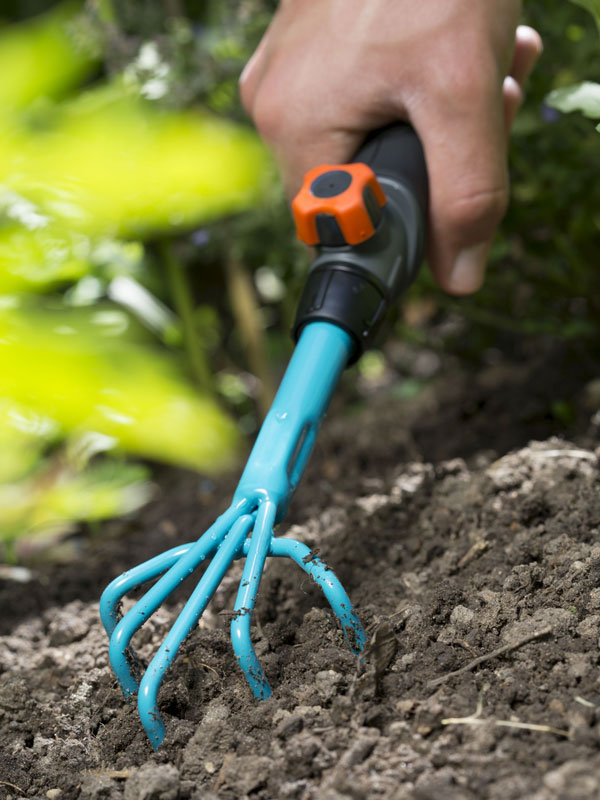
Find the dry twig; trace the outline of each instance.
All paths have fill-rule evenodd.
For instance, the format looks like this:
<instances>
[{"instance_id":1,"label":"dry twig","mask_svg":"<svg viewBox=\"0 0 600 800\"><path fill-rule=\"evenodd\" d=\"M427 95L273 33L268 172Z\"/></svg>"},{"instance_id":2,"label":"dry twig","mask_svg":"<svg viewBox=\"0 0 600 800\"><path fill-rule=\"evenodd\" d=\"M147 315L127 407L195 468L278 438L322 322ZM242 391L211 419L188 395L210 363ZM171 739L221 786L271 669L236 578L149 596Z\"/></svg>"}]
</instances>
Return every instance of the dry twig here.
<instances>
[{"instance_id":1,"label":"dry twig","mask_svg":"<svg viewBox=\"0 0 600 800\"><path fill-rule=\"evenodd\" d=\"M480 695L475 713L467 717L457 718L446 718L441 720L442 725L460 724L463 725L480 725L491 724L498 727L506 727L525 730L550 733L569 738L569 731L560 729L547 725L508 720L499 720L491 718L481 718L483 705L481 696Z\"/></svg>"},{"instance_id":2,"label":"dry twig","mask_svg":"<svg viewBox=\"0 0 600 800\"><path fill-rule=\"evenodd\" d=\"M0 781L0 785L8 787L19 792L20 794L25 795L25 791L23 790L19 787L12 783L5 781Z\"/></svg>"},{"instance_id":3,"label":"dry twig","mask_svg":"<svg viewBox=\"0 0 600 800\"><path fill-rule=\"evenodd\" d=\"M576 696L574 701L586 707L591 708L597 708L596 704L593 703L587 700L580 696Z\"/></svg>"},{"instance_id":4,"label":"dry twig","mask_svg":"<svg viewBox=\"0 0 600 800\"><path fill-rule=\"evenodd\" d=\"M512 643L503 646L487 654L477 657L460 668L428 682L427 686L432 687L438 686L452 678L470 671L481 664L504 654L513 651L530 642L541 638L552 632L552 628L548 626Z\"/></svg>"},{"instance_id":5,"label":"dry twig","mask_svg":"<svg viewBox=\"0 0 600 800\"><path fill-rule=\"evenodd\" d=\"M480 554L484 552L489 546L489 542L484 539L478 539L462 557L457 564L457 569L460 569L467 565L471 561Z\"/></svg>"},{"instance_id":6,"label":"dry twig","mask_svg":"<svg viewBox=\"0 0 600 800\"><path fill-rule=\"evenodd\" d=\"M216 779L213 785L213 789L216 793L225 782L227 769L229 765L233 760L235 756L233 752L227 752L224 757L222 764Z\"/></svg>"},{"instance_id":7,"label":"dry twig","mask_svg":"<svg viewBox=\"0 0 600 800\"><path fill-rule=\"evenodd\" d=\"M106 777L111 779L120 780L126 780L132 773L131 769L111 770L112 769L105 770L99 769L101 770L90 770L89 774L99 777Z\"/></svg>"}]
</instances>

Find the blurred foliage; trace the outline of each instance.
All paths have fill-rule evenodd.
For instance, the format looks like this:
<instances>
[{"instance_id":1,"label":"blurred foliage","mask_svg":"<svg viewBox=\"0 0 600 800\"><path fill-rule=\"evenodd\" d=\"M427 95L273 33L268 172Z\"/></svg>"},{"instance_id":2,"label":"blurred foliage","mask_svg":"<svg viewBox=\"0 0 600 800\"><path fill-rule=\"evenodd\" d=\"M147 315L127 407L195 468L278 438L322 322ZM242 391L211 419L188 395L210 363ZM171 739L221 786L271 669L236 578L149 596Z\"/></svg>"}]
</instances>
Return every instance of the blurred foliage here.
<instances>
[{"instance_id":1,"label":"blurred foliage","mask_svg":"<svg viewBox=\"0 0 600 800\"><path fill-rule=\"evenodd\" d=\"M13 372L11 391L0 398L0 490L15 519L0 518L0 539L58 529L72 519L92 519L136 506L147 497L147 475L106 453L115 449L202 468L212 466L217 453L230 454L234 431L217 409L215 395L235 411L244 432L257 426L256 399L267 380L250 361L242 326L231 325L235 305L248 307L268 336L261 344L274 371L291 349L288 333L309 261L306 251L295 243L290 215L279 183L271 178L258 140L238 124L246 118L238 100L237 79L277 7L277 0L146 0L87 0L79 7L42 0L4 0L0 13L6 22L23 21L0 29L0 76L10 69L11 81L0 81L0 366ZM406 313L396 333L479 360L488 350L541 336L590 340L597 335L600 301L597 247L600 229L600 184L595 173L600 141L586 117L558 114L556 99L589 109L595 95L577 96L569 86L600 81L599 36L589 11L597 11L597 0L550 5L549 0L526 0L523 20L540 30L546 47L528 86L526 102L516 121L511 147L512 197L510 207L493 247L487 284L475 297L455 299L440 292L425 269L405 300ZM242 268L252 280L259 307L233 297L227 281ZM433 344L428 332L432 319L463 319ZM386 371L379 355L362 367L372 379ZM112 390L99 402L102 387ZM136 422L120 428L126 417Z\"/></svg>"},{"instance_id":2,"label":"blurred foliage","mask_svg":"<svg viewBox=\"0 0 600 800\"><path fill-rule=\"evenodd\" d=\"M85 91L75 99L35 114L35 121L0 123L4 147L0 159L0 205L6 221L0 229L0 292L44 288L44 279L52 281L81 277L91 269L98 246L117 237L129 237L164 231L171 233L249 205L255 200L265 165L263 150L252 134L215 117L195 111L163 111L132 93L120 82Z\"/></svg>"},{"instance_id":3,"label":"blurred foliage","mask_svg":"<svg viewBox=\"0 0 600 800\"><path fill-rule=\"evenodd\" d=\"M588 10L593 16L600 32L600 4L599 0L572 0L570 1Z\"/></svg>"},{"instance_id":4,"label":"blurred foliage","mask_svg":"<svg viewBox=\"0 0 600 800\"><path fill-rule=\"evenodd\" d=\"M583 81L578 83L553 90L548 96L547 101L550 106L566 113L579 110L585 116L592 119L600 119L600 83L588 81ZM600 32L600 2L596 0L571 0L576 4L588 9L593 16ZM600 131L600 124L596 129Z\"/></svg>"},{"instance_id":5,"label":"blurred foliage","mask_svg":"<svg viewBox=\"0 0 600 800\"><path fill-rule=\"evenodd\" d=\"M4 144L0 156L0 368L3 378L0 390L0 535L8 557L10 542L28 537L50 539L79 520L91 521L133 510L149 498L148 467L127 463L126 453L212 472L230 464L240 433L218 405L200 339L184 265L172 254L170 273L179 271L176 294L158 275L170 274L164 263L173 246L167 240L255 204L264 191L270 165L262 144L251 130L197 105L192 109L158 101L169 89L170 66L164 62L157 41L137 39L135 59L120 69L103 57L115 31L109 3L53 4L48 13L0 28L0 132Z\"/></svg>"},{"instance_id":6,"label":"blurred foliage","mask_svg":"<svg viewBox=\"0 0 600 800\"><path fill-rule=\"evenodd\" d=\"M6 78L0 83L0 114L5 115L10 109L20 109L42 97L57 97L69 90L75 88L95 70L98 53L94 54L89 48L73 46L73 37L69 27L74 20L75 8L72 4L61 4L52 9L46 16L35 18L21 25L6 27L0 30L0 74Z\"/></svg>"},{"instance_id":7,"label":"blurred foliage","mask_svg":"<svg viewBox=\"0 0 600 800\"><path fill-rule=\"evenodd\" d=\"M600 84L588 81L584 81L574 85L553 90L548 96L548 104L552 107L566 113L574 111L579 111L585 116L592 119L596 119L600 118Z\"/></svg>"},{"instance_id":8,"label":"blurred foliage","mask_svg":"<svg viewBox=\"0 0 600 800\"><path fill-rule=\"evenodd\" d=\"M99 305L79 309L49 308L37 303L3 308L0 314L0 362L3 374L2 393L40 415L48 415L64 435L98 433L106 445L103 449L120 448L130 453L190 466L216 469L228 462L235 439L235 430L232 424L217 408L212 400L198 393L196 388L182 380L176 361L159 352L149 351L148 344L139 334L129 332L129 318L126 312Z\"/></svg>"}]
</instances>

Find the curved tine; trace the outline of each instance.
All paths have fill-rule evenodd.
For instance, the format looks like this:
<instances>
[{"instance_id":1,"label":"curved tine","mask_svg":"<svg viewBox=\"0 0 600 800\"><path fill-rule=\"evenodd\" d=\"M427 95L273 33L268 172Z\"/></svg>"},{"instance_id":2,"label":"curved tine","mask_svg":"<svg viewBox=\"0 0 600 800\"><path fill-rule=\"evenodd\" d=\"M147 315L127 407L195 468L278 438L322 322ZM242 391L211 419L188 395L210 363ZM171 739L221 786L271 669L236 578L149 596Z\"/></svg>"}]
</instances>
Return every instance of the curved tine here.
<instances>
[{"instance_id":1,"label":"curved tine","mask_svg":"<svg viewBox=\"0 0 600 800\"><path fill-rule=\"evenodd\" d=\"M362 652L366 639L366 635L350 600L342 585L331 569L326 566L306 545L293 539L277 538L272 541L269 555L276 556L287 556L294 560L322 589L341 625L346 639L353 653L357 655Z\"/></svg>"},{"instance_id":2,"label":"curved tine","mask_svg":"<svg viewBox=\"0 0 600 800\"><path fill-rule=\"evenodd\" d=\"M250 636L251 613L254 607L259 583L273 537L272 530L276 515L277 507L272 501L264 501L259 507L255 526L248 544L246 561L234 609L234 617L231 624L231 633L233 648L239 664L256 698L265 699L271 695L271 689L254 650Z\"/></svg>"},{"instance_id":3,"label":"curved tine","mask_svg":"<svg viewBox=\"0 0 600 800\"><path fill-rule=\"evenodd\" d=\"M177 654L179 647L201 616L231 563L242 548L243 542L252 526L254 519L254 515L245 515L237 519L229 533L220 545L213 559L149 665L141 681L138 696L138 708L142 723L154 749L158 748L164 739L165 728L160 715L157 702L158 691L165 673Z\"/></svg>"},{"instance_id":4,"label":"curved tine","mask_svg":"<svg viewBox=\"0 0 600 800\"><path fill-rule=\"evenodd\" d=\"M221 516L216 521L185 555L180 558L146 593L136 604L119 622L112 633L109 644L109 659L125 697L135 694L138 688L138 682L134 674L135 662L133 654L129 648L132 637L146 621L175 589L182 583L215 548L225 537L231 525L240 514L239 505L231 507Z\"/></svg>"},{"instance_id":5,"label":"curved tine","mask_svg":"<svg viewBox=\"0 0 600 800\"><path fill-rule=\"evenodd\" d=\"M112 581L105 589L100 600L100 616L107 635L111 636L120 619L119 606L125 594L142 584L157 577L168 569L182 556L186 554L194 544L190 543L175 547L123 573Z\"/></svg>"}]
</instances>

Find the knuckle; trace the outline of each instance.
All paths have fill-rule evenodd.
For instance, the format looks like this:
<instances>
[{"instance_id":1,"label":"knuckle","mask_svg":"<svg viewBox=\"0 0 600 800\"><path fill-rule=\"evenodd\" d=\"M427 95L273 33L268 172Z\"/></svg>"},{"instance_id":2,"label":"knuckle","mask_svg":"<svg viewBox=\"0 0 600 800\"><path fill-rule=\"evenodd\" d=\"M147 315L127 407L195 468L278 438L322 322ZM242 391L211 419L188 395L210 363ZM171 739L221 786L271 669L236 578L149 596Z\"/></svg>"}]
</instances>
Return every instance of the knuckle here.
<instances>
[{"instance_id":1,"label":"knuckle","mask_svg":"<svg viewBox=\"0 0 600 800\"><path fill-rule=\"evenodd\" d=\"M449 112L462 113L476 106L486 106L491 96L497 95L501 80L501 72L500 67L491 49L482 46L481 42L468 41L463 48L460 58L456 57L455 50L451 55L447 54L433 68L431 76L434 92L435 102L447 107Z\"/></svg>"},{"instance_id":2,"label":"knuckle","mask_svg":"<svg viewBox=\"0 0 600 800\"><path fill-rule=\"evenodd\" d=\"M484 238L492 234L505 213L508 203L508 189L503 187L473 190L457 197L448 205L448 214L450 226L462 235L472 235L476 234Z\"/></svg>"},{"instance_id":3,"label":"knuckle","mask_svg":"<svg viewBox=\"0 0 600 800\"><path fill-rule=\"evenodd\" d=\"M282 114L283 104L279 102L274 93L259 88L254 97L252 106L249 112L253 119L255 125L261 136L267 141L274 141L279 140L286 115Z\"/></svg>"}]
</instances>

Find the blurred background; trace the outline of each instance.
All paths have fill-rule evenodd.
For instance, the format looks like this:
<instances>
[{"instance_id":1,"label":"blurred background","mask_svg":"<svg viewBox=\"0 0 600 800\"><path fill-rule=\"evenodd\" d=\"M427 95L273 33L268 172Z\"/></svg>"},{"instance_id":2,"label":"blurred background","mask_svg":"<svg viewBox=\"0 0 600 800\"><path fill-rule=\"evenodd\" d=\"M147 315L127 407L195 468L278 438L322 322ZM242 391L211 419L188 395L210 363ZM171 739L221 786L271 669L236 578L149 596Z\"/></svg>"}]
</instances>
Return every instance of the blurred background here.
<instances>
[{"instance_id":1,"label":"blurred background","mask_svg":"<svg viewBox=\"0 0 600 800\"><path fill-rule=\"evenodd\" d=\"M153 496L152 475L161 463L198 471L200 480L236 465L265 412L292 347L289 337L296 301L309 264L307 252L295 242L291 220L273 165L238 104L237 79L278 4L273 0L145 0L89 0L84 3L41 0L3 0L0 21L0 558L11 564L50 552L74 529L93 531L100 520L133 512ZM457 300L439 292L425 269L406 297L388 346L367 356L345 376L346 392L357 402L375 390L417 394L435 376L444 355L452 354L467 366L493 362L505 354L516 358L550 340L581 342L583 348L596 346L600 305L600 137L590 116L600 117L600 94L586 82L600 81L600 44L592 0L557 5L549 0L527 0L524 21L541 31L546 46L516 125L511 147L512 203L493 248L488 280L476 297ZM567 423L572 410L558 388L547 410ZM414 371L398 343L425 348L429 357Z\"/></svg>"}]
</instances>

